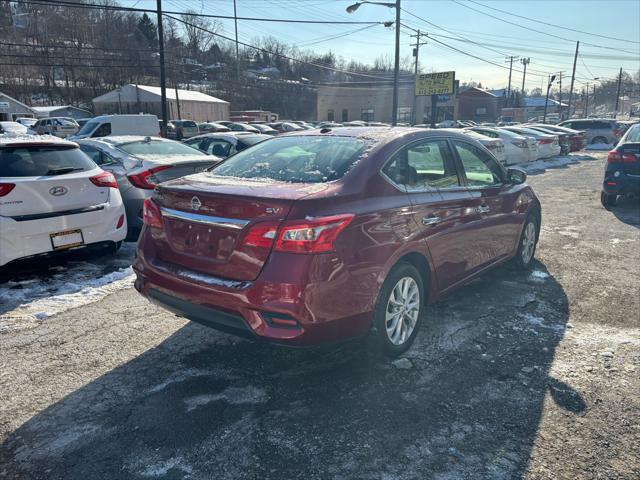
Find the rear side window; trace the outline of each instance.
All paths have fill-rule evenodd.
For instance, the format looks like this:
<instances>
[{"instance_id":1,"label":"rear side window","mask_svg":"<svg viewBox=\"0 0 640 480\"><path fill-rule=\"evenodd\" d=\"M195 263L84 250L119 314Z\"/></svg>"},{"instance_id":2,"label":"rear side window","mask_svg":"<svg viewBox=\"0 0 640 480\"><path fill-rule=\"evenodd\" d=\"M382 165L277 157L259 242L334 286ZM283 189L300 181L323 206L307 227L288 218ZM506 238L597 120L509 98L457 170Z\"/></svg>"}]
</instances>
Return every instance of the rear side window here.
<instances>
[{"instance_id":1,"label":"rear side window","mask_svg":"<svg viewBox=\"0 0 640 480\"><path fill-rule=\"evenodd\" d=\"M263 179L300 183L321 183L339 179L347 172L365 150L368 143L361 139L349 137L292 136L276 138L255 145L231 157L211 170L211 175L218 176Z\"/></svg>"},{"instance_id":2,"label":"rear side window","mask_svg":"<svg viewBox=\"0 0 640 480\"><path fill-rule=\"evenodd\" d=\"M629 131L625 140L627 142L640 142L640 125L633 125Z\"/></svg>"},{"instance_id":3,"label":"rear side window","mask_svg":"<svg viewBox=\"0 0 640 480\"><path fill-rule=\"evenodd\" d=\"M430 140L404 148L394 155L389 163L383 168L383 173L395 183L406 187L411 190L439 189L459 186L459 181L454 162L446 140Z\"/></svg>"},{"instance_id":4,"label":"rear side window","mask_svg":"<svg viewBox=\"0 0 640 480\"><path fill-rule=\"evenodd\" d=\"M0 149L0 177L25 177L58 175L96 169L96 164L84 153L77 147L29 146L27 147L8 147Z\"/></svg>"},{"instance_id":5,"label":"rear side window","mask_svg":"<svg viewBox=\"0 0 640 480\"><path fill-rule=\"evenodd\" d=\"M457 151L463 166L467 180L467 184L471 187L485 187L502 184L501 169L495 160L485 152L476 146L455 140L453 142Z\"/></svg>"}]
</instances>

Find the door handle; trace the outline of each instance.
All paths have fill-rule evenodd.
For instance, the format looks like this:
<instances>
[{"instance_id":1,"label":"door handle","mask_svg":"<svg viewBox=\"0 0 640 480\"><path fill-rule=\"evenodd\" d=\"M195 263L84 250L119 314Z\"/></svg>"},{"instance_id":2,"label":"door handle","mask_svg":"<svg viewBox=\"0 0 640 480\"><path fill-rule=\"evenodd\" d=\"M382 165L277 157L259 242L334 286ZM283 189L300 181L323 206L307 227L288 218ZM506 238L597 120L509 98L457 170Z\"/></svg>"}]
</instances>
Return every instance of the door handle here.
<instances>
[{"instance_id":1,"label":"door handle","mask_svg":"<svg viewBox=\"0 0 640 480\"><path fill-rule=\"evenodd\" d=\"M440 222L441 218L437 216L426 216L428 217L423 217L422 220L423 225L427 226L430 225L434 225Z\"/></svg>"},{"instance_id":2,"label":"door handle","mask_svg":"<svg viewBox=\"0 0 640 480\"><path fill-rule=\"evenodd\" d=\"M476 208L476 212L481 214L485 213L489 213L491 209L487 206L480 206Z\"/></svg>"}]
</instances>

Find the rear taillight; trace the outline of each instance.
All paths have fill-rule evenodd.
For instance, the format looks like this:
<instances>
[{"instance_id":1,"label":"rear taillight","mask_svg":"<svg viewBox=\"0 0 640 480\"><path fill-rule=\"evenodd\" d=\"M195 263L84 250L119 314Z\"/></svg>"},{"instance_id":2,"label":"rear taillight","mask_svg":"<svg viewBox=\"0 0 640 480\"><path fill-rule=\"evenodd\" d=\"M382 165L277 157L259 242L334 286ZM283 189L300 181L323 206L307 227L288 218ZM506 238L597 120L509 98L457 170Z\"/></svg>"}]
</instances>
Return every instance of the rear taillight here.
<instances>
[{"instance_id":1,"label":"rear taillight","mask_svg":"<svg viewBox=\"0 0 640 480\"><path fill-rule=\"evenodd\" d=\"M11 183L0 183L0 197L3 197L7 195L15 188L15 184Z\"/></svg>"},{"instance_id":2,"label":"rear taillight","mask_svg":"<svg viewBox=\"0 0 640 480\"><path fill-rule=\"evenodd\" d=\"M618 128L614 128L613 131L613 135L617 137L621 136L622 133Z\"/></svg>"},{"instance_id":3,"label":"rear taillight","mask_svg":"<svg viewBox=\"0 0 640 480\"><path fill-rule=\"evenodd\" d=\"M332 251L334 247L334 243L340 232L346 228L353 219L355 215L349 214L318 218L310 220L285 222L278 232L275 246L275 250L284 252L307 253L316 253Z\"/></svg>"},{"instance_id":4,"label":"rear taillight","mask_svg":"<svg viewBox=\"0 0 640 480\"><path fill-rule=\"evenodd\" d=\"M162 214L158 205L151 198L147 198L143 204L143 223L147 226L154 228L161 229L163 228L162 218Z\"/></svg>"},{"instance_id":5,"label":"rear taillight","mask_svg":"<svg viewBox=\"0 0 640 480\"><path fill-rule=\"evenodd\" d=\"M128 180L136 187L138 188L151 190L154 189L157 183L153 175L161 171L166 170L173 167L166 165L165 166L161 166L150 169L137 174L127 176Z\"/></svg>"},{"instance_id":6,"label":"rear taillight","mask_svg":"<svg viewBox=\"0 0 640 480\"><path fill-rule=\"evenodd\" d=\"M245 236L243 240L243 244L248 246L271 249L276 236L278 227L277 223L266 222L254 225Z\"/></svg>"},{"instance_id":7,"label":"rear taillight","mask_svg":"<svg viewBox=\"0 0 640 480\"><path fill-rule=\"evenodd\" d=\"M511 142L514 145L519 148L527 148L528 145L527 145L526 141L523 141L515 140Z\"/></svg>"},{"instance_id":8,"label":"rear taillight","mask_svg":"<svg viewBox=\"0 0 640 480\"><path fill-rule=\"evenodd\" d=\"M97 175L90 177L89 180L95 185L99 187L108 187L117 189L118 187L115 177L110 172L104 172Z\"/></svg>"},{"instance_id":9,"label":"rear taillight","mask_svg":"<svg viewBox=\"0 0 640 480\"><path fill-rule=\"evenodd\" d=\"M615 151L617 150L613 150L608 153L608 160L607 158L608 163L619 163L628 164L637 162L635 155L630 153L626 153Z\"/></svg>"},{"instance_id":10,"label":"rear taillight","mask_svg":"<svg viewBox=\"0 0 640 480\"><path fill-rule=\"evenodd\" d=\"M553 139L543 138L539 140L539 144L549 144L553 143L554 140Z\"/></svg>"},{"instance_id":11,"label":"rear taillight","mask_svg":"<svg viewBox=\"0 0 640 480\"><path fill-rule=\"evenodd\" d=\"M125 218L124 214L121 214L117 222L116 229L120 229L124 224Z\"/></svg>"}]
</instances>

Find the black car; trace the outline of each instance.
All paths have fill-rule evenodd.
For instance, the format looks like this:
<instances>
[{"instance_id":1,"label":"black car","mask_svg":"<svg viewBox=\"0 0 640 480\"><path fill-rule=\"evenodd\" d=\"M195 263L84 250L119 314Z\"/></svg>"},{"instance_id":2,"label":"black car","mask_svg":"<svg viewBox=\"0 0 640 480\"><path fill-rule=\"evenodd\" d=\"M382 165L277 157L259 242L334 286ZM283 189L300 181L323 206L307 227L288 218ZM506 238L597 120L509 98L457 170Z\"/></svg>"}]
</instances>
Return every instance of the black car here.
<instances>
[{"instance_id":1,"label":"black car","mask_svg":"<svg viewBox=\"0 0 640 480\"><path fill-rule=\"evenodd\" d=\"M616 147L608 153L608 157L605 172L603 186L601 194L601 201L604 207L608 208L614 206L617 202L618 196L633 195L640 196L640 123L628 129Z\"/></svg>"}]
</instances>

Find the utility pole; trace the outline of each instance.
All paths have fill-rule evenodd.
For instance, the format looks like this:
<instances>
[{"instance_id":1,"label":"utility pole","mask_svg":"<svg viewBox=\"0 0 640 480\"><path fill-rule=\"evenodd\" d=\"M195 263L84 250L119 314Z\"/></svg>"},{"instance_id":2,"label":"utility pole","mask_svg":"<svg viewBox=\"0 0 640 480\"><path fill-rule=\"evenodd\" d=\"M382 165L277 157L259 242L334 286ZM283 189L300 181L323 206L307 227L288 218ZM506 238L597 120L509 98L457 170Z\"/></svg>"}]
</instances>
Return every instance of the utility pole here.
<instances>
[{"instance_id":1,"label":"utility pole","mask_svg":"<svg viewBox=\"0 0 640 480\"><path fill-rule=\"evenodd\" d=\"M427 36L427 34L417 30L416 35L411 35L412 38L416 38L416 43L409 45L415 47L413 50L413 54L415 58L414 69L414 80L417 85L418 74L419 68L419 49L421 45L426 45L427 42L421 43L421 36ZM414 87L414 92L412 120L412 124L416 125L417 121L417 96Z\"/></svg>"},{"instance_id":2,"label":"utility pole","mask_svg":"<svg viewBox=\"0 0 640 480\"><path fill-rule=\"evenodd\" d=\"M583 114L583 118L587 118L588 116L589 95L589 82L586 82L586 90L585 105Z\"/></svg>"},{"instance_id":3,"label":"utility pole","mask_svg":"<svg viewBox=\"0 0 640 480\"><path fill-rule=\"evenodd\" d=\"M575 78L575 74L580 42L577 40L573 65L571 81L568 104L568 108L567 112L568 118L571 118L571 112L572 100Z\"/></svg>"},{"instance_id":4,"label":"utility pole","mask_svg":"<svg viewBox=\"0 0 640 480\"><path fill-rule=\"evenodd\" d=\"M514 59L518 59L520 57L515 56L511 56L506 58L508 59L510 65L509 70L509 76L507 94L507 106L510 102L511 88L512 72L512 68Z\"/></svg>"},{"instance_id":5,"label":"utility pole","mask_svg":"<svg viewBox=\"0 0 640 480\"><path fill-rule=\"evenodd\" d=\"M162 15L162 0L157 0L157 15L158 37L160 68L161 98L162 125L161 130L161 136L166 138L168 118L167 112L166 91L166 81L165 68L164 47L163 26Z\"/></svg>"},{"instance_id":6,"label":"utility pole","mask_svg":"<svg viewBox=\"0 0 640 480\"><path fill-rule=\"evenodd\" d=\"M562 100L562 72L563 71L559 72L559 103L558 107L559 111L559 116L560 120L563 120Z\"/></svg>"},{"instance_id":7,"label":"utility pole","mask_svg":"<svg viewBox=\"0 0 640 480\"><path fill-rule=\"evenodd\" d=\"M620 92L621 88L622 72L622 66L620 69L618 81L616 98L615 109L615 113L614 118L617 118L618 109L619 105Z\"/></svg>"},{"instance_id":8,"label":"utility pole","mask_svg":"<svg viewBox=\"0 0 640 480\"><path fill-rule=\"evenodd\" d=\"M392 125L397 126L398 104L399 73L400 67L400 30L401 26L400 22L401 18L401 0L396 0L395 5L396 12L395 29L395 55L393 98L392 107L393 108L392 115Z\"/></svg>"},{"instance_id":9,"label":"utility pole","mask_svg":"<svg viewBox=\"0 0 640 480\"><path fill-rule=\"evenodd\" d=\"M235 35L235 40L236 62L236 80L240 81L240 66L239 51L238 34L237 13L237 9L236 0L234 0L234 13Z\"/></svg>"},{"instance_id":10,"label":"utility pole","mask_svg":"<svg viewBox=\"0 0 640 480\"><path fill-rule=\"evenodd\" d=\"M524 97L525 87L525 82L527 65L530 63L530 58L521 58L520 61L524 68L522 83L522 93Z\"/></svg>"}]
</instances>

